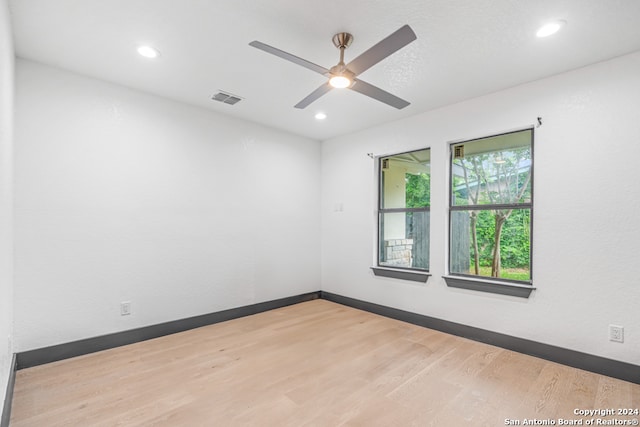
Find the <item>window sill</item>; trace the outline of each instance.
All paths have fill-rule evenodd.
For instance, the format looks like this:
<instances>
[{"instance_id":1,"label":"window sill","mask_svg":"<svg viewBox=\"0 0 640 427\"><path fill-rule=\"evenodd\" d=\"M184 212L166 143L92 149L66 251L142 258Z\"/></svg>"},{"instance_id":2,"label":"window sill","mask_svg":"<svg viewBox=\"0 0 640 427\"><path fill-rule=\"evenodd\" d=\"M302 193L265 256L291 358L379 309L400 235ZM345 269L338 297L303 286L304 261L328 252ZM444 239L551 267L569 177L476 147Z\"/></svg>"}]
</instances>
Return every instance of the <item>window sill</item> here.
<instances>
[{"instance_id":1,"label":"window sill","mask_svg":"<svg viewBox=\"0 0 640 427\"><path fill-rule=\"evenodd\" d=\"M530 295L536 288L531 285L513 283L466 277L454 276L443 276L448 287L452 287L484 292L506 295L524 298L529 298Z\"/></svg>"},{"instance_id":2,"label":"window sill","mask_svg":"<svg viewBox=\"0 0 640 427\"><path fill-rule=\"evenodd\" d=\"M384 267L370 267L373 271L374 275L384 277L394 278L404 280L426 283L428 279L431 274L427 272L423 272L412 270L397 269Z\"/></svg>"}]
</instances>

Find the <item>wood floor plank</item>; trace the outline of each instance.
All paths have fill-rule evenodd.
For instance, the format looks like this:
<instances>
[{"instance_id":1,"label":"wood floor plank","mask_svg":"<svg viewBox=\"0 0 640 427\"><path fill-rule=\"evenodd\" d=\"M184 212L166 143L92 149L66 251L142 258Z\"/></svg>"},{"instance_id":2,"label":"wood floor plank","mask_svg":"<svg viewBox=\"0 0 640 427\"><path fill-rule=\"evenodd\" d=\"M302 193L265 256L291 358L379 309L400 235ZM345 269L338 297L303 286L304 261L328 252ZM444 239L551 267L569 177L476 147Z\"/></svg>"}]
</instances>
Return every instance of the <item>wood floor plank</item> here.
<instances>
[{"instance_id":1,"label":"wood floor plank","mask_svg":"<svg viewBox=\"0 0 640 427\"><path fill-rule=\"evenodd\" d=\"M502 426L506 419L522 420L526 417L541 419L569 418L575 408L640 407L640 385L630 383L564 366L321 300L315 300L143 342L18 371L16 378L11 423L13 427L48 426L277 426Z\"/></svg>"}]
</instances>

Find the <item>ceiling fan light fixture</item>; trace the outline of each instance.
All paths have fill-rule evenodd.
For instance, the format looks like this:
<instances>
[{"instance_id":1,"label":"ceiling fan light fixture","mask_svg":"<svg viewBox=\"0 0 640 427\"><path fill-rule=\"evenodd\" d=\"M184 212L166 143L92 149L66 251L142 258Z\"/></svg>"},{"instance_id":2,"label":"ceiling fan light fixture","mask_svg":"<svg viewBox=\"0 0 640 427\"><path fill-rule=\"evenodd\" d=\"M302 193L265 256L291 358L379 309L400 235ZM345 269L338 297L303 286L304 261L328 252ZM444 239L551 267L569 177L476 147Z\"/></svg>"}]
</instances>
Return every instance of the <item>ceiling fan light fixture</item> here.
<instances>
[{"instance_id":1,"label":"ceiling fan light fixture","mask_svg":"<svg viewBox=\"0 0 640 427\"><path fill-rule=\"evenodd\" d=\"M355 75L349 70L345 66L341 55L341 62L329 70L330 75L329 84L331 86L338 89L347 88L352 86L354 81Z\"/></svg>"},{"instance_id":2,"label":"ceiling fan light fixture","mask_svg":"<svg viewBox=\"0 0 640 427\"><path fill-rule=\"evenodd\" d=\"M335 75L330 78L329 83L332 87L339 89L346 88L352 85L352 80L348 77L344 75Z\"/></svg>"}]
</instances>

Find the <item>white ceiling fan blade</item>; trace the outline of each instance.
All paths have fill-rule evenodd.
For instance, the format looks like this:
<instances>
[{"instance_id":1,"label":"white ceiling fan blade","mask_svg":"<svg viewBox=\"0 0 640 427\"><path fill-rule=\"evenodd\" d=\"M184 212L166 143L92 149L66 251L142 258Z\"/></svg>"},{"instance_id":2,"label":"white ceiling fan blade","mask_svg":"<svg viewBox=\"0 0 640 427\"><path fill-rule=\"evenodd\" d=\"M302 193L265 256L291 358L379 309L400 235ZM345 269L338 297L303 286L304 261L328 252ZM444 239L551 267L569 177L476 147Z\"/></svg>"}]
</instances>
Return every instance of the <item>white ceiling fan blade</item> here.
<instances>
[{"instance_id":1,"label":"white ceiling fan blade","mask_svg":"<svg viewBox=\"0 0 640 427\"><path fill-rule=\"evenodd\" d=\"M369 49L347 64L347 68L357 76L379 62L418 38L409 25L405 25Z\"/></svg>"},{"instance_id":2,"label":"white ceiling fan blade","mask_svg":"<svg viewBox=\"0 0 640 427\"><path fill-rule=\"evenodd\" d=\"M350 88L350 89L389 105L398 109L404 108L410 104L409 102L398 97L377 87L356 78L354 84Z\"/></svg>"},{"instance_id":3,"label":"white ceiling fan blade","mask_svg":"<svg viewBox=\"0 0 640 427\"><path fill-rule=\"evenodd\" d=\"M251 41L249 45L294 63L316 72L323 75L328 76L329 74L329 70L323 67L303 59L271 46L258 41Z\"/></svg>"},{"instance_id":4,"label":"white ceiling fan blade","mask_svg":"<svg viewBox=\"0 0 640 427\"><path fill-rule=\"evenodd\" d=\"M328 83L324 83L314 91L302 100L297 104L296 103L295 108L302 109L306 108L310 104L331 90L332 88Z\"/></svg>"}]
</instances>

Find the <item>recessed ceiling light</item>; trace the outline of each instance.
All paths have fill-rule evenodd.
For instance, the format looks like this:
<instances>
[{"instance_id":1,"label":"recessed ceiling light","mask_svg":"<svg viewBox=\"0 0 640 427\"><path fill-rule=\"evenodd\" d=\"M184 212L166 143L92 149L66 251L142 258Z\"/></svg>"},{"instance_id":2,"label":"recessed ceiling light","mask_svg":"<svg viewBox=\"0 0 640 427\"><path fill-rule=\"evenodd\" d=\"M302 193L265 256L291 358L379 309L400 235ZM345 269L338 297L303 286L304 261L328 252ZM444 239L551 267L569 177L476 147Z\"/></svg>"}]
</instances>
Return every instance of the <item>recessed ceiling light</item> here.
<instances>
[{"instance_id":1,"label":"recessed ceiling light","mask_svg":"<svg viewBox=\"0 0 640 427\"><path fill-rule=\"evenodd\" d=\"M540 38L547 37L556 33L566 25L566 21L562 20L557 20L546 24L539 28L536 34L536 36Z\"/></svg>"},{"instance_id":2,"label":"recessed ceiling light","mask_svg":"<svg viewBox=\"0 0 640 427\"><path fill-rule=\"evenodd\" d=\"M146 45L142 45L137 48L138 53L142 56L148 58L152 58L150 59L157 58L160 54L160 52L156 49L150 46Z\"/></svg>"},{"instance_id":3,"label":"recessed ceiling light","mask_svg":"<svg viewBox=\"0 0 640 427\"><path fill-rule=\"evenodd\" d=\"M315 118L318 120L323 120L327 118L327 116L326 114L322 112L318 112L317 114L316 112Z\"/></svg>"}]
</instances>

